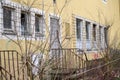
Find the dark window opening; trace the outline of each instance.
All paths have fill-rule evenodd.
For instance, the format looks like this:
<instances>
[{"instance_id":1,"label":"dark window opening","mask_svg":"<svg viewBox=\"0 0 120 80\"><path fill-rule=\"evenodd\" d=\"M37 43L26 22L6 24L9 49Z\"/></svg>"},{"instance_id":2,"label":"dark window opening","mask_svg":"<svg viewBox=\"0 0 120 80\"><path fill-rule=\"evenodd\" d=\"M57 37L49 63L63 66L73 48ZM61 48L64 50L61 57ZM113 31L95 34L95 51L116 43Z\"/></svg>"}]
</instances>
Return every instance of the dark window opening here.
<instances>
[{"instance_id":1,"label":"dark window opening","mask_svg":"<svg viewBox=\"0 0 120 80\"><path fill-rule=\"evenodd\" d=\"M101 44L102 41L102 27L100 25L99 30L99 40Z\"/></svg>"},{"instance_id":2,"label":"dark window opening","mask_svg":"<svg viewBox=\"0 0 120 80\"><path fill-rule=\"evenodd\" d=\"M97 25L93 24L93 40L96 41L96 26Z\"/></svg>"},{"instance_id":3,"label":"dark window opening","mask_svg":"<svg viewBox=\"0 0 120 80\"><path fill-rule=\"evenodd\" d=\"M39 15L35 15L35 32L40 32L40 16Z\"/></svg>"},{"instance_id":4,"label":"dark window opening","mask_svg":"<svg viewBox=\"0 0 120 80\"><path fill-rule=\"evenodd\" d=\"M90 38L90 30L89 32L90 28L90 23L88 22L87 21L85 27L86 25L86 39L89 40Z\"/></svg>"},{"instance_id":5,"label":"dark window opening","mask_svg":"<svg viewBox=\"0 0 120 80\"><path fill-rule=\"evenodd\" d=\"M22 12L21 15L21 33L22 35L26 35L27 33L27 13L26 12Z\"/></svg>"},{"instance_id":6,"label":"dark window opening","mask_svg":"<svg viewBox=\"0 0 120 80\"><path fill-rule=\"evenodd\" d=\"M106 45L108 45L107 38L107 28L104 28L104 33L105 35L104 36Z\"/></svg>"}]
</instances>

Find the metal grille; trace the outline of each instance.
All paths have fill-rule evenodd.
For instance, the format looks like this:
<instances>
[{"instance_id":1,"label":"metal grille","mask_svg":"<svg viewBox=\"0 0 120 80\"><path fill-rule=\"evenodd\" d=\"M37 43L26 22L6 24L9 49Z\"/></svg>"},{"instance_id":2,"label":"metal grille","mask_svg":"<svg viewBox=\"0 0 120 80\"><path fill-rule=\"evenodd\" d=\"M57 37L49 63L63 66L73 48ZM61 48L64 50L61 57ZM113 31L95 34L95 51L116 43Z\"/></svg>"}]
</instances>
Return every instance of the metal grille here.
<instances>
[{"instance_id":1,"label":"metal grille","mask_svg":"<svg viewBox=\"0 0 120 80\"><path fill-rule=\"evenodd\" d=\"M19 76L20 72L20 61L21 63L20 58L20 54L19 56L18 52L11 50L13 51L10 50L6 50L8 51L0 51L0 80L19 80L18 74Z\"/></svg>"}]
</instances>

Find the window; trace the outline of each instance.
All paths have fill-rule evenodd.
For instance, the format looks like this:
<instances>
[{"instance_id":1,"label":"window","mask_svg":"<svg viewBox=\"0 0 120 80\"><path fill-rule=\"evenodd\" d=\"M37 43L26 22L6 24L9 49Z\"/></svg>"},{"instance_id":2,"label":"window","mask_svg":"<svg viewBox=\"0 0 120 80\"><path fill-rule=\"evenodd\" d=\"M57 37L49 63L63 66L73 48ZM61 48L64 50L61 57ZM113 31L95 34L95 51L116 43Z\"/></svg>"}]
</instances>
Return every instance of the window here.
<instances>
[{"instance_id":1,"label":"window","mask_svg":"<svg viewBox=\"0 0 120 80\"><path fill-rule=\"evenodd\" d=\"M36 54L32 55L32 64L34 64L33 68L32 66L32 71L34 75L37 75L39 70L37 67L41 67L41 65L44 61L45 57L45 55L41 53L40 54Z\"/></svg>"},{"instance_id":2,"label":"window","mask_svg":"<svg viewBox=\"0 0 120 80\"><path fill-rule=\"evenodd\" d=\"M14 22L13 16L14 12L14 9L12 8L7 7L3 7L3 26L4 30L3 34L11 34L12 35L13 34Z\"/></svg>"},{"instance_id":3,"label":"window","mask_svg":"<svg viewBox=\"0 0 120 80\"><path fill-rule=\"evenodd\" d=\"M106 29L102 27L104 26L102 26L98 23L91 21L87 19L85 19L81 17L77 17L76 20L76 47L79 49L83 49L85 47L87 48L85 49L89 51L94 50L98 50L99 46L98 47L98 42L100 44L100 48L105 48L107 45L105 43L107 43L107 39L104 38L106 38L107 34L106 30L105 30ZM83 43L83 38L86 37L86 40L84 45ZM99 31L97 28L99 24ZM103 28L104 30L103 32ZM103 45L104 43L105 45ZM82 31L83 30L85 31ZM105 39L105 42L104 40Z\"/></svg>"},{"instance_id":4,"label":"window","mask_svg":"<svg viewBox=\"0 0 120 80\"><path fill-rule=\"evenodd\" d=\"M4 29L12 29L12 22L11 24L12 16L12 9L8 8L5 8L4 6L3 10L3 14L4 12L3 17Z\"/></svg>"},{"instance_id":5,"label":"window","mask_svg":"<svg viewBox=\"0 0 120 80\"><path fill-rule=\"evenodd\" d=\"M76 44L77 48L82 49L83 48L82 45L82 27L83 21L82 20L77 18L76 21L76 31L77 43Z\"/></svg>"},{"instance_id":6,"label":"window","mask_svg":"<svg viewBox=\"0 0 120 80\"><path fill-rule=\"evenodd\" d=\"M29 35L28 30L28 23L29 13L27 12L21 12L21 35ZM29 27L30 27L30 26L29 25Z\"/></svg>"},{"instance_id":7,"label":"window","mask_svg":"<svg viewBox=\"0 0 120 80\"><path fill-rule=\"evenodd\" d=\"M81 29L82 25L82 20L78 19L76 19L76 27L77 35L77 39L81 40L81 34L82 32L81 31L82 27Z\"/></svg>"},{"instance_id":8,"label":"window","mask_svg":"<svg viewBox=\"0 0 120 80\"><path fill-rule=\"evenodd\" d=\"M102 27L100 25L99 30L99 41L102 42Z\"/></svg>"},{"instance_id":9,"label":"window","mask_svg":"<svg viewBox=\"0 0 120 80\"><path fill-rule=\"evenodd\" d=\"M104 28L104 35L106 47L108 45L107 38L107 28Z\"/></svg>"},{"instance_id":10,"label":"window","mask_svg":"<svg viewBox=\"0 0 120 80\"><path fill-rule=\"evenodd\" d=\"M70 38L70 23L65 22L65 29L67 39L69 36Z\"/></svg>"},{"instance_id":11,"label":"window","mask_svg":"<svg viewBox=\"0 0 120 80\"><path fill-rule=\"evenodd\" d=\"M93 24L93 40L96 41L96 26L97 25Z\"/></svg>"},{"instance_id":12,"label":"window","mask_svg":"<svg viewBox=\"0 0 120 80\"><path fill-rule=\"evenodd\" d=\"M51 48L55 49L53 48L59 48L60 46L59 41L58 37L59 39L60 34L60 30L59 19L58 18L53 16L54 17L50 17L50 44Z\"/></svg>"},{"instance_id":13,"label":"window","mask_svg":"<svg viewBox=\"0 0 120 80\"><path fill-rule=\"evenodd\" d=\"M107 3L108 0L103 0L104 3Z\"/></svg>"},{"instance_id":14,"label":"window","mask_svg":"<svg viewBox=\"0 0 120 80\"><path fill-rule=\"evenodd\" d=\"M44 20L42 15L37 15L36 13L35 18L35 36L38 37L43 37L44 36L43 32L44 28Z\"/></svg>"},{"instance_id":15,"label":"window","mask_svg":"<svg viewBox=\"0 0 120 80\"><path fill-rule=\"evenodd\" d=\"M90 38L90 23L88 22L87 21L85 27L86 25L86 39L89 40Z\"/></svg>"},{"instance_id":16,"label":"window","mask_svg":"<svg viewBox=\"0 0 120 80\"><path fill-rule=\"evenodd\" d=\"M87 22L85 22L85 26L86 38L86 48L89 52L91 49L90 36L90 29L91 25L90 27L90 22L85 21Z\"/></svg>"}]
</instances>

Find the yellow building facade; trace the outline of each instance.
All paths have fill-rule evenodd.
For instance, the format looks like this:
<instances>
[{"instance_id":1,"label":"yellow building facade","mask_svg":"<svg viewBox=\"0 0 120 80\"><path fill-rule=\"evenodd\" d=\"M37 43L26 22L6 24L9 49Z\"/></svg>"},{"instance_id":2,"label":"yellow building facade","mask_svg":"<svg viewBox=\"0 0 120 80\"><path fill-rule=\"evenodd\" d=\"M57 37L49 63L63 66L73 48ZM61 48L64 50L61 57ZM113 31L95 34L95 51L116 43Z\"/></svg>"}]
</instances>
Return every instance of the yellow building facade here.
<instances>
[{"instance_id":1,"label":"yellow building facade","mask_svg":"<svg viewBox=\"0 0 120 80\"><path fill-rule=\"evenodd\" d=\"M53 80L54 76L56 79L55 80L61 80L70 76L82 72L83 75L91 66L97 65L101 65L101 63L96 65L96 61L98 61L105 56L104 54L107 47L114 48L119 48L119 38L120 30L119 32L120 16L120 0L0 0L0 57L0 68L2 68L0 71L1 79L6 80L6 79L27 80L25 79L33 80L33 76L39 78L35 80L43 80L42 78L46 78L45 80ZM81 77L80 75L77 76Z\"/></svg>"},{"instance_id":2,"label":"yellow building facade","mask_svg":"<svg viewBox=\"0 0 120 80\"><path fill-rule=\"evenodd\" d=\"M1 25L0 23L1 31L0 35L1 37L0 41L1 47L0 45L0 50L17 50L19 53L21 50L25 51L28 47L24 48L26 45L25 39L27 36L27 43L31 43L29 46L31 45L33 50L42 45L42 50L44 47L46 51L47 50L54 48L69 48L67 49L74 48L79 49L84 51L89 54L87 54L88 58L92 59L96 59L102 56L98 54L106 48L107 48L107 43L111 44L115 43L119 43L118 39L116 42L116 38L119 38L119 33L120 13L119 0L34 0L12 0L3 0L0 5L1 15ZM108 37L107 38L106 29L110 26L108 33ZM17 43L21 41L24 41L21 43ZM17 41L18 39L19 37L19 41ZM31 42L32 39L32 44Z\"/></svg>"}]
</instances>

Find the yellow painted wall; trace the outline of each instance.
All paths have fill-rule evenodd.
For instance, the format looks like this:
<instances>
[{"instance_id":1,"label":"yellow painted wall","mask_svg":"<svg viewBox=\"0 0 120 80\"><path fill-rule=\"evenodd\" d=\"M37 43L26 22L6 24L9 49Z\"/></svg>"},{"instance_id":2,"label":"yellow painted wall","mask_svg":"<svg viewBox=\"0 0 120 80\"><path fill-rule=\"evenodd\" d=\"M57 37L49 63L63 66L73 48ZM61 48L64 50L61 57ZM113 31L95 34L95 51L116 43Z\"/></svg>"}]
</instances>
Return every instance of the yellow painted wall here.
<instances>
[{"instance_id":1,"label":"yellow painted wall","mask_svg":"<svg viewBox=\"0 0 120 80\"><path fill-rule=\"evenodd\" d=\"M65 41L69 42L68 41L72 42L71 47L75 47L76 46L75 43L76 40L75 37L74 27L72 15L74 14L74 15L83 17L96 22L102 24L106 26L107 25L111 25L113 22L113 24L110 29L109 32L109 41L111 45L114 41L113 40L117 37L118 37L120 33L119 29L120 17L119 13L120 15L119 8L119 0L108 0L108 2L106 3L103 2L103 0L66 0L69 2L65 5L67 6L64 6L65 2L65 0L57 0L56 3L55 8L54 8L52 0L44 0L45 2L44 1L45 6L44 8L46 16L46 20L48 20L49 17L47 16L51 13L54 13L55 10L55 14L56 14L60 15L62 22L66 22L70 23L70 26L71 32L70 32L72 39L68 40ZM64 26L62 26L63 29L62 30L63 33L62 34L64 39L64 32L65 34ZM39 5L37 6L41 8L42 5ZM38 2L41 4L42 4L42 2ZM63 7L64 7L63 11L62 9ZM35 7L37 7L36 5ZM60 11L62 10L62 12Z\"/></svg>"},{"instance_id":2,"label":"yellow painted wall","mask_svg":"<svg viewBox=\"0 0 120 80\"><path fill-rule=\"evenodd\" d=\"M65 27L63 23L62 26L62 40L64 40L63 44L63 47L68 48L75 48L76 46L75 30L74 29L75 27L73 22L74 18L73 20L74 15L83 17L101 24L106 25L113 23L113 24L110 29L109 34L109 40L110 44L116 42L116 37L118 42L119 41L120 27L119 28L120 21L119 2L119 0L108 0L108 2L104 4L102 0L67 0L68 2L69 3L65 4L65 0L56 0L56 5L53 5L53 0L44 0L44 9L42 6L42 0L36 0L33 5L32 7L33 7L37 8L41 10L43 9L45 12L45 19L47 23L46 30L47 31L48 31L49 25L49 14L54 13L60 16L61 20L61 22L66 22L70 23L70 31L71 39L64 39L65 37ZM0 40L0 44L4 45L3 46L0 46L0 49L16 49L16 48L13 44L12 46L14 47L8 46L6 47L5 45L8 44L8 40L6 41L2 40L1 42ZM33 0L13 0L19 2L23 4L29 5L29 7L31 3L32 5Z\"/></svg>"}]
</instances>

